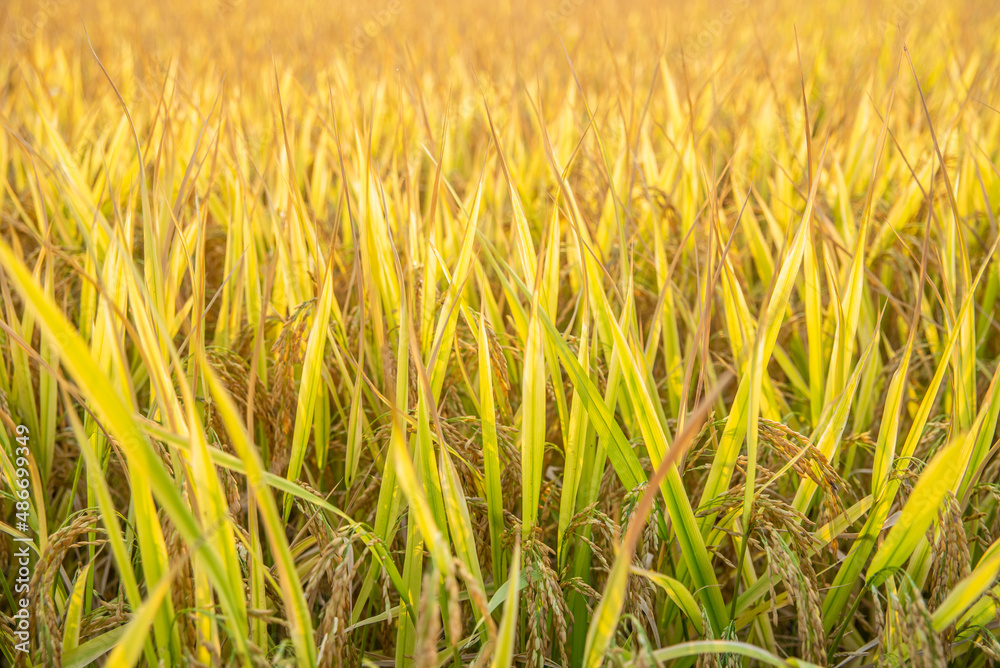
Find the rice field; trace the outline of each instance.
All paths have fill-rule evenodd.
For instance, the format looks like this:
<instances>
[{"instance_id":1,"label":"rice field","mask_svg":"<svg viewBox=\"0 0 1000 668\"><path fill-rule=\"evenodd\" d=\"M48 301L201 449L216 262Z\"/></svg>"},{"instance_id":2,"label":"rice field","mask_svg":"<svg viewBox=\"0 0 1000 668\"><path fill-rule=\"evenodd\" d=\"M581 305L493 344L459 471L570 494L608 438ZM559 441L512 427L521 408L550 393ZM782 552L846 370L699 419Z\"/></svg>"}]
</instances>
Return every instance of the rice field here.
<instances>
[{"instance_id":1,"label":"rice field","mask_svg":"<svg viewBox=\"0 0 1000 668\"><path fill-rule=\"evenodd\" d=\"M42 2L10 1L0 22L0 665L429 667L988 666L1000 661L1000 304L1000 13L977 0L875 2L843 7L812 1L540 0L271 4L255 0Z\"/></svg>"}]
</instances>

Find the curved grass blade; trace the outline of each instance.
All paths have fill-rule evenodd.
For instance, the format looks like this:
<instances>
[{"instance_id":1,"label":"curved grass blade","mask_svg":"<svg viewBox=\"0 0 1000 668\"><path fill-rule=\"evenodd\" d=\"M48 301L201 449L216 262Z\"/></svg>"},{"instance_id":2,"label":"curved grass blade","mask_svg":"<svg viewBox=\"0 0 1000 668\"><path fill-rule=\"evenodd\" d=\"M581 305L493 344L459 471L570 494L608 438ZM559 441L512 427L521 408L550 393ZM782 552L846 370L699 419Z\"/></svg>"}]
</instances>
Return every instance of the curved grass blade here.
<instances>
[{"instance_id":1,"label":"curved grass blade","mask_svg":"<svg viewBox=\"0 0 1000 668\"><path fill-rule=\"evenodd\" d=\"M667 451L656 469L636 507L587 632L583 663L584 668L597 668L604 662L605 654L616 631L626 593L628 577L635 548L648 516L657 490L670 471L676 471L674 464L693 442L714 402L721 394L731 378L727 375L711 392L707 393L699 407L690 415L685 427Z\"/></svg>"}]
</instances>

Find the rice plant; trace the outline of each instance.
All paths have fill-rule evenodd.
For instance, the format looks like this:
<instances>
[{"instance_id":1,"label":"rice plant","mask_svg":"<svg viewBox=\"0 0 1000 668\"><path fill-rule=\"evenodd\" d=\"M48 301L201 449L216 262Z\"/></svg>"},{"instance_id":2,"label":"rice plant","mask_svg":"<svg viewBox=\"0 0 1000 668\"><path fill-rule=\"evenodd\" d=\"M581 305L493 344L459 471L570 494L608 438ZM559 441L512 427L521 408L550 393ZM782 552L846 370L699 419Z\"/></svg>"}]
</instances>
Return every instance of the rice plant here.
<instances>
[{"instance_id":1,"label":"rice plant","mask_svg":"<svg viewBox=\"0 0 1000 668\"><path fill-rule=\"evenodd\" d=\"M1000 304L1000 15L976 0L835 7L818 2L543 0L274 4L249 0L82 4L14 2L5 7L0 65L0 647L0 663L22 666L574 666L986 666L1000 661Z\"/></svg>"}]
</instances>

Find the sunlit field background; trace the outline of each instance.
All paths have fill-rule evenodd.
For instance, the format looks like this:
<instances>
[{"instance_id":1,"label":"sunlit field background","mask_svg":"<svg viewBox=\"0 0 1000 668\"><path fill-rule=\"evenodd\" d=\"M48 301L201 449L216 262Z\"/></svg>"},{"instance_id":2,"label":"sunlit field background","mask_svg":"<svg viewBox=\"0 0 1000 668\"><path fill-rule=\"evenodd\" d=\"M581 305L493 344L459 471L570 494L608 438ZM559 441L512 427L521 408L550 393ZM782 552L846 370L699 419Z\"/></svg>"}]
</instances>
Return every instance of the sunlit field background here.
<instances>
[{"instance_id":1,"label":"sunlit field background","mask_svg":"<svg viewBox=\"0 0 1000 668\"><path fill-rule=\"evenodd\" d=\"M595 0L464 2L122 2L4 3L0 41L0 663L27 666L270 666L985 666L1000 658L999 448L1000 15L985 2L830 3L728 0L706 3ZM29 646L18 633L17 549L30 551Z\"/></svg>"}]
</instances>

